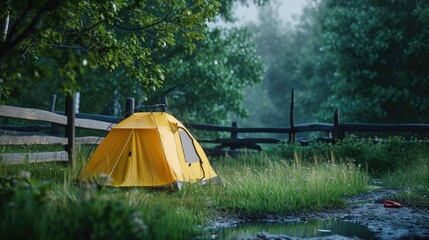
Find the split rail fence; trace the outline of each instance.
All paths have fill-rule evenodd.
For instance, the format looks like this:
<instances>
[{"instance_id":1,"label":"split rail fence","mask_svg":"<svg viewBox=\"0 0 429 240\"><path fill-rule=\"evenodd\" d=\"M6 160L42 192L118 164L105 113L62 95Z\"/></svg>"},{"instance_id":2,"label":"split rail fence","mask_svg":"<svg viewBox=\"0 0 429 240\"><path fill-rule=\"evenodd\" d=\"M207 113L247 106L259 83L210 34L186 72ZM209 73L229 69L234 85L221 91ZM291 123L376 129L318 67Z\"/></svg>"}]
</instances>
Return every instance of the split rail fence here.
<instances>
[{"instance_id":1,"label":"split rail fence","mask_svg":"<svg viewBox=\"0 0 429 240\"><path fill-rule=\"evenodd\" d=\"M100 143L100 136L76 137L75 128L109 131L120 118L110 116L83 114L75 113L75 101L73 97L66 97L65 113L54 112L56 95L52 95L49 110L44 110L3 105L0 105L0 117L30 120L49 123L44 125L22 126L0 126L0 130L4 133L0 137L0 146L11 145L64 145L64 151L48 152L16 153L0 153L0 161L4 164L15 164L25 162L43 162L54 161L74 163L75 153L75 146L79 144L86 144L91 145ZM294 97L292 90L290 110L290 126L283 128L240 128L235 121L231 126L219 126L184 123L188 128L201 131L224 132L229 133L229 138L205 139L197 139L202 143L208 143L215 146L204 150L211 156L228 155L233 156L240 153L244 149L261 150L261 144L276 144L284 142L292 143L296 141L296 134L307 132L325 132L329 136L322 140L334 143L338 140L344 138L346 133L378 132L393 133L429 133L429 124L373 124L341 123L338 108L334 114L332 123L322 123L294 124ZM285 138L261 138L239 137L239 133L268 133L285 135ZM134 98L128 98L125 107L126 117L134 113ZM41 130L49 130L51 135L40 135L36 133ZM60 126L64 127L64 136L59 136L59 130ZM167 107L165 97L164 99L163 110Z\"/></svg>"}]
</instances>

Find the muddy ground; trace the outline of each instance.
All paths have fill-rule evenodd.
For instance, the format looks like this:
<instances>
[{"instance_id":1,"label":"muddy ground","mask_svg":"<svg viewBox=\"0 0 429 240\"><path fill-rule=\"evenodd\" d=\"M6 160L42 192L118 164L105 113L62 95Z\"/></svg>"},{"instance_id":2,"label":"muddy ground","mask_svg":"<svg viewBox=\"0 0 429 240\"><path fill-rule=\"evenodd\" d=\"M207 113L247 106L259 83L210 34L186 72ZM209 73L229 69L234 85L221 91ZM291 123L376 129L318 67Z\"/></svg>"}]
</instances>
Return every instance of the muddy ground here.
<instances>
[{"instance_id":1,"label":"muddy ground","mask_svg":"<svg viewBox=\"0 0 429 240\"><path fill-rule=\"evenodd\" d=\"M378 190L370 193L363 194L349 199L348 202L350 207L342 209L336 209L318 212L299 213L282 217L265 216L261 221L272 221L288 223L295 222L313 220L322 220L332 218L359 224L367 226L369 230L375 233L376 237L383 240L398 239L429 239L429 206L420 206L417 208L411 208L406 204L401 208L384 208L383 201L398 193L391 190ZM215 220L215 227L226 227L248 221L249 219L237 217L232 217L228 218L220 218ZM301 238L295 238L282 235L280 236L271 235L268 233L260 233L252 240L273 239L277 239L281 240L286 239L303 239ZM334 239L338 240L343 239L359 239L336 235L334 236L315 238L306 238L309 239Z\"/></svg>"}]
</instances>

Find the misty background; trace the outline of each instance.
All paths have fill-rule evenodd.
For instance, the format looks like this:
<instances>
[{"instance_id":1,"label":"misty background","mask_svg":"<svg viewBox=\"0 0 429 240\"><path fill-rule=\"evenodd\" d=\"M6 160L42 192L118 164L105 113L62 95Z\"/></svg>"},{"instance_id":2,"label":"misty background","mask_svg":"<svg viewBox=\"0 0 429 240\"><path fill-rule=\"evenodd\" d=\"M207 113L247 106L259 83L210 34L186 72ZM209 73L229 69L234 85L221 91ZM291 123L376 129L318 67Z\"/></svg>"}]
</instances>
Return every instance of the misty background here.
<instances>
[{"instance_id":1,"label":"misty background","mask_svg":"<svg viewBox=\"0 0 429 240\"><path fill-rule=\"evenodd\" d=\"M77 36L76 46L95 46L86 55L72 49L53 49L48 45L38 45L29 40L15 51L16 64L12 61L3 61L1 73L10 80L0 85L0 93L5 92L8 98L0 98L5 103L16 106L48 109L50 95L56 92L58 111L64 104L64 93L80 93L79 111L85 113L122 116L126 97L134 97L137 104L158 104L163 96L168 97L168 110L185 122L220 125L230 125L232 121L238 122L238 127L289 127L291 90L295 90L295 124L320 122L332 124L334 111L339 108L342 123L429 123L429 44L429 1L312 0L220 0L221 7L213 13L213 18L203 19L196 29L176 26L184 23L169 21L170 28L164 28L162 24L145 32L126 32L115 27L94 29L94 36L105 31L118 38L111 42L105 39L112 47L96 49L105 43L92 44L80 35L67 36L72 37ZM169 9L164 7L149 9L153 15L162 18ZM142 36L145 40L138 42L140 48L127 48L134 45L123 41L126 37L129 41ZM61 41L49 35L41 35L42 42ZM109 51L113 64L105 59L106 54L97 50ZM172 30L163 38L156 37L166 29ZM189 12L184 17L195 20ZM126 55L122 49L127 49L132 52ZM98 65L106 63L107 69ZM124 64L124 59L128 59L129 65ZM112 7L106 4L106 12ZM48 27L39 29L57 30ZM143 51L145 58L139 59Z\"/></svg>"},{"instance_id":2,"label":"misty background","mask_svg":"<svg viewBox=\"0 0 429 240\"><path fill-rule=\"evenodd\" d=\"M295 124L314 122L332 122L334 111L339 108L343 122L378 123L423 123L429 120L428 112L429 97L422 91L429 88L427 64L423 63L427 58L428 48L423 39L428 36L428 3L413 1L407 4L397 1L386 3L377 3L362 0L350 2L346 1L284 1L276 0L262 6L237 6L235 10L238 19L237 23L250 29L254 35L257 52L262 58L265 67L263 81L247 88L244 101L249 117L244 119L231 114L231 119L238 122L240 126L289 127L289 111L291 89L295 89Z\"/></svg>"},{"instance_id":3,"label":"misty background","mask_svg":"<svg viewBox=\"0 0 429 240\"><path fill-rule=\"evenodd\" d=\"M281 80L277 78L281 86L276 91L276 99L270 98L270 84L273 73L269 70L273 68L272 58L281 57L282 44L270 43L265 41L271 38L280 38L282 33L286 35L288 31L294 31L297 27L302 16L304 8L310 2L307 0L274 0L263 6L259 6L255 4L235 4L234 13L236 17L236 22L222 25L221 26L226 28L237 25L247 27L255 34L258 54L262 56L264 60L265 68L264 78L262 82L247 88L244 100L244 105L248 111L249 115L245 118L241 118L231 113L231 120L237 122L243 127L288 127L290 119L290 96L293 86L285 79ZM310 116L306 117L304 113L302 116L298 115L297 119L300 123L316 121ZM281 77L280 69L274 71L274 75ZM280 56L270 56L270 54L275 52L279 50ZM289 58L285 54L284 59ZM271 46L266 46L269 44L275 44ZM276 39L276 41L281 41L281 39ZM281 76L287 78L289 76Z\"/></svg>"}]
</instances>

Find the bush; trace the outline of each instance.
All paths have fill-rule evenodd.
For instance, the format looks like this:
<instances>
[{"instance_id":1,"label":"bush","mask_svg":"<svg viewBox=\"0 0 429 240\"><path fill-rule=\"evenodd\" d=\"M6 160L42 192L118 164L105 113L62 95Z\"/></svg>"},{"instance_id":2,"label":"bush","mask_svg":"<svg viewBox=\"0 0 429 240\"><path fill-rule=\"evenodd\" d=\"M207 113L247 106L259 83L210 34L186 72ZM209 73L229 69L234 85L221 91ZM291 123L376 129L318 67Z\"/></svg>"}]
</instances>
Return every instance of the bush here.
<instances>
[{"instance_id":1,"label":"bush","mask_svg":"<svg viewBox=\"0 0 429 240\"><path fill-rule=\"evenodd\" d=\"M104 201L98 198L92 197L88 199L79 201L78 202L70 201L70 205L65 209L59 209L59 215L62 216L62 222L59 218L59 225L54 229L61 230L57 233L60 234L65 234L57 239L140 239L144 237L146 232L146 226L143 222L141 214L137 211L128 207L122 202L118 200L112 200Z\"/></svg>"},{"instance_id":2,"label":"bush","mask_svg":"<svg viewBox=\"0 0 429 240\"><path fill-rule=\"evenodd\" d=\"M55 204L55 200L50 193L50 188L48 184L44 184L39 187L33 186L27 174L25 177L15 178L2 178L0 185L0 209L2 214L0 216L0 239L25 239L29 237L33 239L140 239L144 237L146 232L146 227L139 212L125 205L121 200L115 199L104 200L96 195L85 197L85 194L80 194L81 198L78 199L70 198L67 205Z\"/></svg>"},{"instance_id":3,"label":"bush","mask_svg":"<svg viewBox=\"0 0 429 240\"><path fill-rule=\"evenodd\" d=\"M377 141L369 139L365 140L350 137L336 144L324 143L313 143L307 146L301 146L297 144L278 145L268 150L268 154L273 154L277 155L281 158L292 161L297 155L305 161L314 161L314 156L319 156L319 159L326 161L334 161L338 159L345 159L352 162L358 166L366 167L371 174L379 175L409 165L422 156L429 154L429 143L421 141L404 141L404 139L397 137L382 141Z\"/></svg>"}]
</instances>

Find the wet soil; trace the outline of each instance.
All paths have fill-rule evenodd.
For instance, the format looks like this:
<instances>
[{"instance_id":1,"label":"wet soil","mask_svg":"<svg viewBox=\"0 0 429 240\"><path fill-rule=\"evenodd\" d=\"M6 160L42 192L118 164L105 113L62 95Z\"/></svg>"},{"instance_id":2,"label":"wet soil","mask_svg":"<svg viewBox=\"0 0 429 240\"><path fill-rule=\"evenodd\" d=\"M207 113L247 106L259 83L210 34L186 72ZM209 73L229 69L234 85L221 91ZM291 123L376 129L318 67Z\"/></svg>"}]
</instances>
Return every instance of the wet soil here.
<instances>
[{"instance_id":1,"label":"wet soil","mask_svg":"<svg viewBox=\"0 0 429 240\"><path fill-rule=\"evenodd\" d=\"M349 207L341 209L334 209L318 212L304 212L293 214L286 216L276 216L240 217L237 216L233 217L219 218L214 220L214 228L230 227L245 222L258 220L261 221L287 223L300 222L312 220L322 220L334 218L341 221L345 221L355 223L366 226L372 232L374 232L376 237L381 240L394 239L429 239L429 206L410 207L403 203L403 208L384 208L383 201L397 194L395 191L380 189L348 199L348 203ZM357 239L359 238L340 236L336 235L332 236L316 238L298 238L283 236L270 235L270 233L259 233L252 240L273 239L333 239Z\"/></svg>"}]
</instances>

